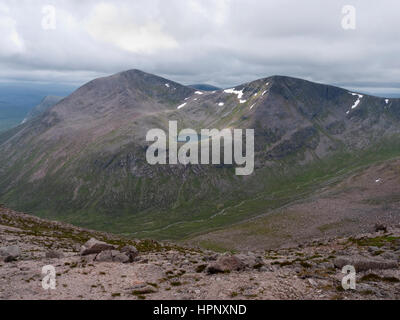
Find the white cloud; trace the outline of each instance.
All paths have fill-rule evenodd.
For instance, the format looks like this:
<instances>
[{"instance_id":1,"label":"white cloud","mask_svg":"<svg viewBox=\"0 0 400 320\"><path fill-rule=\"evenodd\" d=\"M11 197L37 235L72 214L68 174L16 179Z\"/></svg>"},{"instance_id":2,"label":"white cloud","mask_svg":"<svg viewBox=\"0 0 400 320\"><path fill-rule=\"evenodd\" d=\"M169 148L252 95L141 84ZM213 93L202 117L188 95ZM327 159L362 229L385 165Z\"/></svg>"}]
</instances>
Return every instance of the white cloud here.
<instances>
[{"instance_id":1,"label":"white cloud","mask_svg":"<svg viewBox=\"0 0 400 320\"><path fill-rule=\"evenodd\" d=\"M17 23L13 18L9 17L10 9L4 4L0 4L0 56L11 56L23 53L25 49L24 42L20 35L17 31L16 27Z\"/></svg>"},{"instance_id":2,"label":"white cloud","mask_svg":"<svg viewBox=\"0 0 400 320\"><path fill-rule=\"evenodd\" d=\"M88 32L96 39L108 42L124 50L136 53L154 53L156 50L176 48L178 45L174 38L163 32L160 25L155 22L148 22L145 24L135 24L131 17L127 14L124 7L119 8L114 5L106 3L101 3L94 8L94 12L90 16L86 25Z\"/></svg>"},{"instance_id":3,"label":"white cloud","mask_svg":"<svg viewBox=\"0 0 400 320\"><path fill-rule=\"evenodd\" d=\"M327 1L322 8L319 0L298 1L294 0L272 0L268 1L250 0L131 0L96 1L62 0L53 1L57 15L57 30L45 31L41 28L42 6L53 2L47 0L1 0L0 13L0 79L22 79L83 82L94 77L134 68L161 75L176 81L188 84L205 82L226 88L259 78L279 74L299 77L321 82L344 85L354 91L385 92L400 91L400 43L397 38L400 27L398 16L400 4L397 0L387 0L384 5L374 1L362 0L353 0L352 4L357 9L357 30L347 31L341 27L343 1Z\"/></svg>"}]
</instances>

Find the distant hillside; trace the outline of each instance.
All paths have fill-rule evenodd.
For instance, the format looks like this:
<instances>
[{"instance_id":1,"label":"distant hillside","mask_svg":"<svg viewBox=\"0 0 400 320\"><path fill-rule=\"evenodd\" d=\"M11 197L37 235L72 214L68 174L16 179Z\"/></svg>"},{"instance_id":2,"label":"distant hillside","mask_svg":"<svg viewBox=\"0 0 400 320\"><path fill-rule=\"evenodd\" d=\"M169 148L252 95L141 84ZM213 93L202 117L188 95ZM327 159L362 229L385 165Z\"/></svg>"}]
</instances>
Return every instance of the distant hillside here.
<instances>
[{"instance_id":1,"label":"distant hillside","mask_svg":"<svg viewBox=\"0 0 400 320\"><path fill-rule=\"evenodd\" d=\"M194 89L160 77L137 70L131 70L89 82L39 116L12 130L0 135L0 201L11 208L96 229L117 232L137 237L165 239L179 239L242 222L306 197L327 184L358 168L400 155L400 99L381 98L349 91L341 88L283 76L273 76L238 85L233 89L208 92ZM149 165L145 157L149 143L144 140L149 129L160 128L168 131L168 120L177 120L179 128L219 128L255 129L255 172L250 176L237 176L232 165Z\"/></svg>"},{"instance_id":2,"label":"distant hillside","mask_svg":"<svg viewBox=\"0 0 400 320\"><path fill-rule=\"evenodd\" d=\"M33 107L37 106L46 95L67 96L77 88L75 86L48 84L18 83L0 83L0 133L20 124Z\"/></svg>"},{"instance_id":3,"label":"distant hillside","mask_svg":"<svg viewBox=\"0 0 400 320\"><path fill-rule=\"evenodd\" d=\"M46 96L40 103L32 109L30 111L24 119L22 123L24 123L38 116L49 109L50 108L57 104L57 103L63 99L63 97L55 96Z\"/></svg>"}]
</instances>

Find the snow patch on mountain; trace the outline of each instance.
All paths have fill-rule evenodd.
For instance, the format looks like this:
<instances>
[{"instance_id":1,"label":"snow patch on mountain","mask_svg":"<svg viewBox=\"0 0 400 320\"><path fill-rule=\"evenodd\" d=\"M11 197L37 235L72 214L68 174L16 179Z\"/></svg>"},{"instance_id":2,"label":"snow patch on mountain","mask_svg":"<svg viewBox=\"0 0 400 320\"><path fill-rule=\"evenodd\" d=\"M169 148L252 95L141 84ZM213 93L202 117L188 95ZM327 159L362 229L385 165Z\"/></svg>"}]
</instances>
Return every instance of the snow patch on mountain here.
<instances>
[{"instance_id":1,"label":"snow patch on mountain","mask_svg":"<svg viewBox=\"0 0 400 320\"><path fill-rule=\"evenodd\" d=\"M185 107L187 103L184 103L180 105L176 108L179 109L180 109L184 107L184 105Z\"/></svg>"},{"instance_id":2,"label":"snow patch on mountain","mask_svg":"<svg viewBox=\"0 0 400 320\"><path fill-rule=\"evenodd\" d=\"M239 91L240 90L235 90L235 88L230 88L232 89L227 89L223 91L226 93L231 94L235 94L239 97L237 98L240 99L243 97L243 89Z\"/></svg>"},{"instance_id":3,"label":"snow patch on mountain","mask_svg":"<svg viewBox=\"0 0 400 320\"><path fill-rule=\"evenodd\" d=\"M360 103L362 98L363 98L363 95L355 93L350 92L348 93L354 96L358 96L358 98L355 102L351 108L351 109L355 109L359 104Z\"/></svg>"}]
</instances>

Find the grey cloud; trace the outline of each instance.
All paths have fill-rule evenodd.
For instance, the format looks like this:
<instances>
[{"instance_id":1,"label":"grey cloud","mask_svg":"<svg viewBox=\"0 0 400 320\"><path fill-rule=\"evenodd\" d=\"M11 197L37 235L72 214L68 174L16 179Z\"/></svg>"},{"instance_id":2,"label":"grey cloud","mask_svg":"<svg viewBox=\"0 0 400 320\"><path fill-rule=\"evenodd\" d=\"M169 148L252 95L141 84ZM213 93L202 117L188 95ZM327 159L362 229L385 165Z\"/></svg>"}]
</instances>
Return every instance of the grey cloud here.
<instances>
[{"instance_id":1,"label":"grey cloud","mask_svg":"<svg viewBox=\"0 0 400 320\"><path fill-rule=\"evenodd\" d=\"M398 38L400 4L396 0L381 2L362 0L351 1L357 11L357 30L344 31L341 26L341 9L348 1L306 1L284 0L277 1L241 0L169 0L129 1L25 0L17 1L5 0L0 8L0 32L5 35L0 42L0 77L4 82L8 79L71 82L76 83L88 81L92 78L128 69L135 68L162 75L186 84L205 82L223 87L227 87L274 74L290 75L316 81L337 84L361 90L400 93L400 45ZM45 31L41 28L42 6L53 3L57 11L57 29ZM15 33L20 41L15 41Z\"/></svg>"}]
</instances>

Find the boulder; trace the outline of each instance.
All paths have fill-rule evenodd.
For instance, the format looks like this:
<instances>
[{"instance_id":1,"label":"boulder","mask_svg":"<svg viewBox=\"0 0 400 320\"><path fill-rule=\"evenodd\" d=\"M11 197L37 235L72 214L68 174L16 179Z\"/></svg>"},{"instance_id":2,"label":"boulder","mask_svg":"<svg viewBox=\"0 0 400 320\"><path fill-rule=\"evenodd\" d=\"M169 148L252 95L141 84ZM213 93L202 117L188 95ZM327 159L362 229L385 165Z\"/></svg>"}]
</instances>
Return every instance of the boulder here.
<instances>
[{"instance_id":1,"label":"boulder","mask_svg":"<svg viewBox=\"0 0 400 320\"><path fill-rule=\"evenodd\" d=\"M0 255L4 261L5 262L11 262L17 260L18 258L21 254L21 252L18 246L16 245L11 245L13 246L4 247L0 248Z\"/></svg>"},{"instance_id":2,"label":"boulder","mask_svg":"<svg viewBox=\"0 0 400 320\"><path fill-rule=\"evenodd\" d=\"M339 257L334 260L334 266L340 269L347 265L354 266L356 272L379 269L381 270L386 269L393 269L398 268L398 261L385 261L372 259L368 259L363 257L359 257Z\"/></svg>"},{"instance_id":3,"label":"boulder","mask_svg":"<svg viewBox=\"0 0 400 320\"><path fill-rule=\"evenodd\" d=\"M234 271L239 271L244 269L246 265L245 264L242 260L235 256L222 256L214 263L210 264L207 268L207 273L211 274L218 273L222 273Z\"/></svg>"},{"instance_id":4,"label":"boulder","mask_svg":"<svg viewBox=\"0 0 400 320\"><path fill-rule=\"evenodd\" d=\"M240 259L245 265L247 267L253 269L258 269L262 267L263 266L263 262L262 257L256 255L251 253L247 254L249 255L241 254L236 255L236 257Z\"/></svg>"},{"instance_id":5,"label":"boulder","mask_svg":"<svg viewBox=\"0 0 400 320\"><path fill-rule=\"evenodd\" d=\"M114 262L125 263L131 262L130 259L130 257L125 253L119 252L113 256L113 260Z\"/></svg>"},{"instance_id":6,"label":"boulder","mask_svg":"<svg viewBox=\"0 0 400 320\"><path fill-rule=\"evenodd\" d=\"M100 241L94 238L92 238L84 244L81 249L81 255L83 256L91 254L97 254L103 251L109 250L113 250L114 246L110 244Z\"/></svg>"},{"instance_id":7,"label":"boulder","mask_svg":"<svg viewBox=\"0 0 400 320\"><path fill-rule=\"evenodd\" d=\"M112 262L127 263L129 262L129 258L127 254L125 253L120 252L116 250L106 250L101 252L96 256L95 261L98 262Z\"/></svg>"},{"instance_id":8,"label":"boulder","mask_svg":"<svg viewBox=\"0 0 400 320\"><path fill-rule=\"evenodd\" d=\"M133 262L134 260L139 254L139 253L135 246L129 245L122 247L121 252L123 253L128 257L129 261L129 262Z\"/></svg>"},{"instance_id":9,"label":"boulder","mask_svg":"<svg viewBox=\"0 0 400 320\"><path fill-rule=\"evenodd\" d=\"M113 259L112 250L106 250L101 252L96 256L95 261L100 262L113 262Z\"/></svg>"}]
</instances>

